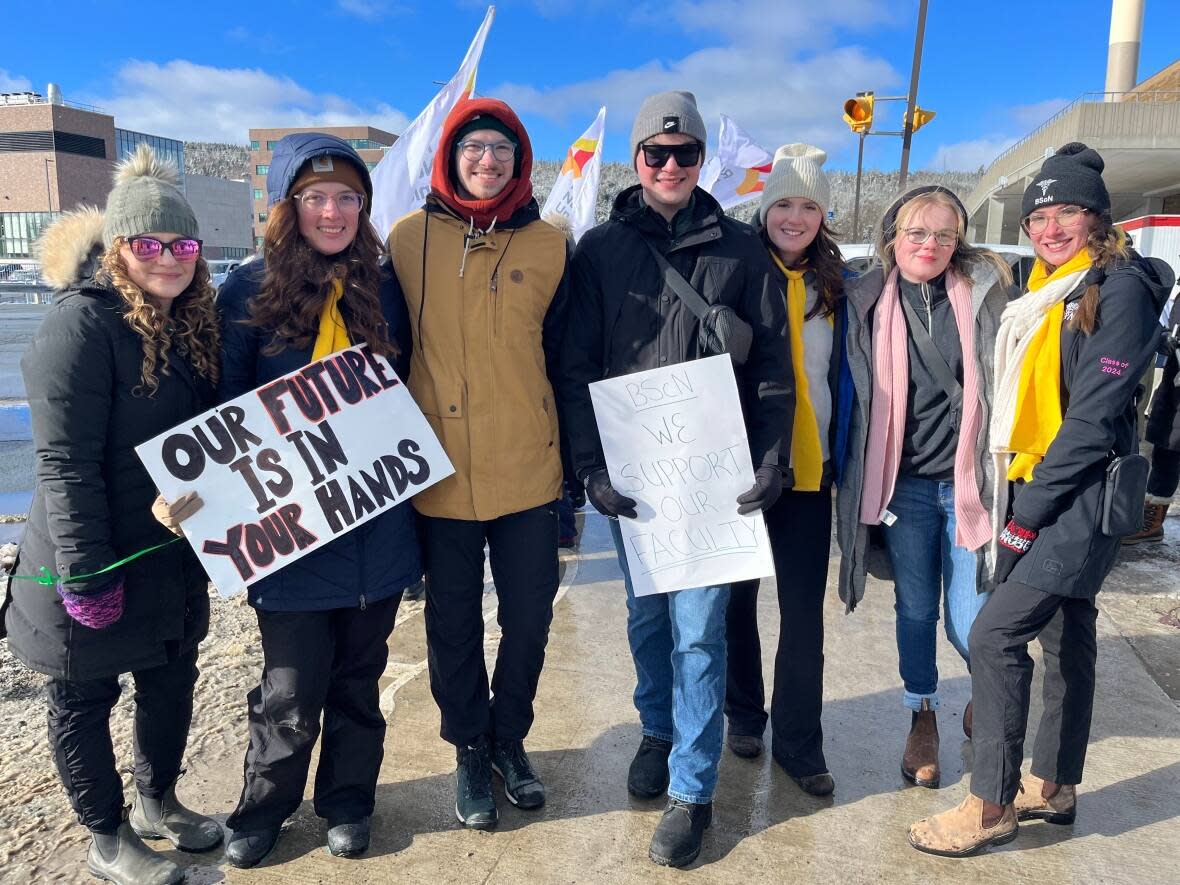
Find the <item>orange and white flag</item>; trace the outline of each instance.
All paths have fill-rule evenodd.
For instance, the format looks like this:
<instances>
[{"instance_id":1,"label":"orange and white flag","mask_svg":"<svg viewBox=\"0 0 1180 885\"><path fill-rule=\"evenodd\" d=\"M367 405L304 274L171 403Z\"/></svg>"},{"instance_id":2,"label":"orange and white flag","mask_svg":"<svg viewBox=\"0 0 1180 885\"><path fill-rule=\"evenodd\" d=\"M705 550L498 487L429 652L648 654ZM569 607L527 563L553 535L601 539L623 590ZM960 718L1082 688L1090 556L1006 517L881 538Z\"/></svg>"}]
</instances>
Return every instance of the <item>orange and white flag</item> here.
<instances>
[{"instance_id":1,"label":"orange and white flag","mask_svg":"<svg viewBox=\"0 0 1180 885\"><path fill-rule=\"evenodd\" d=\"M398 219L423 205L429 192L432 166L446 117L460 100L470 97L474 91L477 71L485 41L495 14L494 4L488 10L457 72L418 116L409 125L373 170L372 179L374 192L370 218L380 237L384 239Z\"/></svg>"},{"instance_id":2,"label":"orange and white flag","mask_svg":"<svg viewBox=\"0 0 1180 885\"><path fill-rule=\"evenodd\" d=\"M721 114L717 154L706 162L701 174L700 186L716 198L725 210L747 201L759 198L773 164L773 156L763 148L754 142L746 132L728 116Z\"/></svg>"},{"instance_id":3,"label":"orange and white flag","mask_svg":"<svg viewBox=\"0 0 1180 885\"><path fill-rule=\"evenodd\" d=\"M575 242L596 223L595 212L598 195L605 122L606 107L602 107L592 124L580 138L571 145L564 163L542 210L543 219L553 214L564 216L569 222Z\"/></svg>"}]
</instances>

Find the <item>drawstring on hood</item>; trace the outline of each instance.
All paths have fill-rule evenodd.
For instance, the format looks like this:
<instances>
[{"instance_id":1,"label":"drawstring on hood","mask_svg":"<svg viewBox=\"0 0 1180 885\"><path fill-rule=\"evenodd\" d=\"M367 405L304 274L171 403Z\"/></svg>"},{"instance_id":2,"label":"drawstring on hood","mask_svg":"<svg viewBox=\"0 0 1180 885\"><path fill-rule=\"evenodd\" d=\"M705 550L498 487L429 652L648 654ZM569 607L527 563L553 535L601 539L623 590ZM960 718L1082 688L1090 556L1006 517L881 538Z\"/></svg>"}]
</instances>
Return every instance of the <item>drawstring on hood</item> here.
<instances>
[{"instance_id":1,"label":"drawstring on hood","mask_svg":"<svg viewBox=\"0 0 1180 885\"><path fill-rule=\"evenodd\" d=\"M488 239L494 232L497 219L493 218L491 223L487 230L479 230L475 228L474 218L470 218L468 231L464 235L464 247L458 276L463 279L467 257L472 248L473 243L477 249L491 244Z\"/></svg>"}]
</instances>

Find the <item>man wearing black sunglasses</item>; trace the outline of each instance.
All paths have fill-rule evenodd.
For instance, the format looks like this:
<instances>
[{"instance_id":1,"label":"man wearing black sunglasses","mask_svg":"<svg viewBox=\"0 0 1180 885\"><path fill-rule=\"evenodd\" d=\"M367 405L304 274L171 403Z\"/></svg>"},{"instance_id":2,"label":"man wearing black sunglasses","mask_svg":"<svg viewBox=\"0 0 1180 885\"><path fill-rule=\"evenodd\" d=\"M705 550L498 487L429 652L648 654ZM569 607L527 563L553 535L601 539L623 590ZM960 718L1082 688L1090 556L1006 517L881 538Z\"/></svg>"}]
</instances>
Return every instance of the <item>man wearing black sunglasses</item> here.
<instances>
[{"instance_id":1,"label":"man wearing black sunglasses","mask_svg":"<svg viewBox=\"0 0 1180 885\"><path fill-rule=\"evenodd\" d=\"M618 518L636 518L635 503L610 485L587 385L601 379L671 365L711 355L701 341L697 316L675 292L663 264L670 266L710 305L725 304L752 327L753 339L747 359L736 369L757 483L734 504L734 514L771 506L782 489L777 455L794 417L784 301L773 283L768 255L748 226L726 217L716 200L697 186L704 154L705 127L691 92L666 92L645 99L633 128L631 143L639 184L618 194L609 220L585 234L573 257L570 314L563 353L562 388L566 424L576 470L595 509L611 519L611 527L628 594L628 636L637 674L635 698L644 736L629 769L628 791L644 799L668 795L668 805L651 843L649 857L662 865L685 866L699 855L704 829L709 825L722 743L725 684L725 615L730 587L722 584L636 598L629 579Z\"/></svg>"}]
</instances>

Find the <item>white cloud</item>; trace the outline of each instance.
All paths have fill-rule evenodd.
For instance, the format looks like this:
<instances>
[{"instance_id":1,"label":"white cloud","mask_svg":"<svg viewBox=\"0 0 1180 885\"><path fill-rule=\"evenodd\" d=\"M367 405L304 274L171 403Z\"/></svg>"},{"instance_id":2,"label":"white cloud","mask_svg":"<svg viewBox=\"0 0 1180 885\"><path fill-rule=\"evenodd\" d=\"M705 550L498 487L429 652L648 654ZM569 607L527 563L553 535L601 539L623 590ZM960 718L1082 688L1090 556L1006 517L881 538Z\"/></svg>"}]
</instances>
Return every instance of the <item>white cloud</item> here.
<instances>
[{"instance_id":1,"label":"white cloud","mask_svg":"<svg viewBox=\"0 0 1180 885\"><path fill-rule=\"evenodd\" d=\"M938 171L945 170L954 170L975 171L982 167L987 167L998 155L1018 141L1016 137L986 137L956 143L940 145L931 160L925 168Z\"/></svg>"},{"instance_id":2,"label":"white cloud","mask_svg":"<svg viewBox=\"0 0 1180 885\"><path fill-rule=\"evenodd\" d=\"M858 48L838 48L801 57L788 57L785 45L773 53L753 52L741 44L700 50L670 63L650 61L636 68L614 70L599 78L547 89L512 83L501 84L488 93L505 100L521 113L541 116L559 124L569 124L592 114L601 104L607 104L611 130L629 133L632 120L645 96L668 89L686 89L695 93L707 127L715 133L720 112L729 115L770 152L784 142L803 141L829 146L854 144L841 118L842 102L856 91L870 88L882 90L897 86L902 78L887 61L869 55Z\"/></svg>"},{"instance_id":3,"label":"white cloud","mask_svg":"<svg viewBox=\"0 0 1180 885\"><path fill-rule=\"evenodd\" d=\"M1036 103L1014 107L1011 112L1012 118L1019 124L1029 130L1038 127L1059 111L1070 103L1070 99L1060 98L1053 98Z\"/></svg>"},{"instance_id":4,"label":"white cloud","mask_svg":"<svg viewBox=\"0 0 1180 885\"><path fill-rule=\"evenodd\" d=\"M127 62L118 72L111 95L86 98L115 116L117 126L172 138L237 143L246 142L248 128L291 126L371 125L399 134L409 121L403 112L383 102L367 108L335 94L313 92L290 78L276 76L259 69L218 68L175 59L164 64L138 61Z\"/></svg>"},{"instance_id":5,"label":"white cloud","mask_svg":"<svg viewBox=\"0 0 1180 885\"><path fill-rule=\"evenodd\" d=\"M32 91L32 86L31 81L24 77L12 74L10 74L7 70L0 68L0 92L19 92Z\"/></svg>"}]
</instances>

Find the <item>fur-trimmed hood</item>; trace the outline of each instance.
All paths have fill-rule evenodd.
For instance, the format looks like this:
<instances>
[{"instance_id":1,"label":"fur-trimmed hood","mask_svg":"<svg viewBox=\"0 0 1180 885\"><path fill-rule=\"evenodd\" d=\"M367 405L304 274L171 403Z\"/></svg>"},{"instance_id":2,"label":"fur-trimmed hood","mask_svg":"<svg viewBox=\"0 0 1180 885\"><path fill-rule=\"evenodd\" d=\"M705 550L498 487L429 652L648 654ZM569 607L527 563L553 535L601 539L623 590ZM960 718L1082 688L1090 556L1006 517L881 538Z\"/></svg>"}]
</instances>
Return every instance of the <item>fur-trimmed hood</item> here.
<instances>
[{"instance_id":1,"label":"fur-trimmed hood","mask_svg":"<svg viewBox=\"0 0 1180 885\"><path fill-rule=\"evenodd\" d=\"M35 246L35 256L41 261L43 277L57 289L62 290L81 283L93 276L103 252L103 235L104 213L93 207L84 207L64 214L42 233Z\"/></svg>"}]
</instances>

